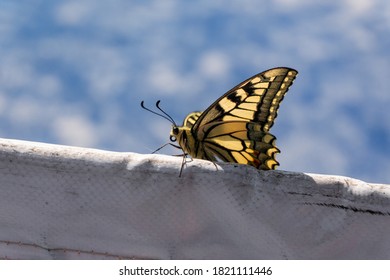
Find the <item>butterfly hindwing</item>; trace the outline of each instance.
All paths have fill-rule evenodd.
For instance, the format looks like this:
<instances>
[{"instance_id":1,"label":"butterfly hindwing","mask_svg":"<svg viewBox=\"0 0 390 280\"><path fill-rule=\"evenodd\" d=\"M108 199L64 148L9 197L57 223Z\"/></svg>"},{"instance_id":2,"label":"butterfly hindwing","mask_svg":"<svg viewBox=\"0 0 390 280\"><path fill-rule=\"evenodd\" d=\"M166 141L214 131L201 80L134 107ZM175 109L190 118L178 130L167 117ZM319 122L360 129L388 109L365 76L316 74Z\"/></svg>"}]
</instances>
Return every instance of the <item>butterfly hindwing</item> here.
<instances>
[{"instance_id":1,"label":"butterfly hindwing","mask_svg":"<svg viewBox=\"0 0 390 280\"><path fill-rule=\"evenodd\" d=\"M233 121L229 121L227 122L219 122L214 124L208 135L201 144L205 159L216 161L234 162L251 165L261 169L274 169L278 164L274 155L280 151L275 145L275 137L269 133L261 131L259 124L251 122Z\"/></svg>"},{"instance_id":2,"label":"butterfly hindwing","mask_svg":"<svg viewBox=\"0 0 390 280\"><path fill-rule=\"evenodd\" d=\"M190 128L192 128L195 123L201 115L203 113L198 111L199 112L193 112L188 115L187 116L184 121L183 124L183 126Z\"/></svg>"}]
</instances>

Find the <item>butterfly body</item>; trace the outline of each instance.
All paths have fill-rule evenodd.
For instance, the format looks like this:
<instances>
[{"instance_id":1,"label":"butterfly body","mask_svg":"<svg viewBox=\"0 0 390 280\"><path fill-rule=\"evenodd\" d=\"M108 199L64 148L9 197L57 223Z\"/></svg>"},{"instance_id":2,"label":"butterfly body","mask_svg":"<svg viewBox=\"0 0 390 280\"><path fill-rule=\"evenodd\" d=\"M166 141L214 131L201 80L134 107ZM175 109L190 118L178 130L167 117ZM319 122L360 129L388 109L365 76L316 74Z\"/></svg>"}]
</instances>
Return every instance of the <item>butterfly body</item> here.
<instances>
[{"instance_id":1,"label":"butterfly body","mask_svg":"<svg viewBox=\"0 0 390 280\"><path fill-rule=\"evenodd\" d=\"M268 132L276 118L279 105L288 89L298 73L295 69L281 67L268 70L258 74L244 81L226 93L218 99L207 109L203 112L193 112L186 117L182 126L173 125L171 132L171 141L177 141L184 152L194 158L216 161L233 162L251 165L257 168L265 170L275 169L278 164L274 156L281 151L275 145L276 137Z\"/></svg>"}]
</instances>

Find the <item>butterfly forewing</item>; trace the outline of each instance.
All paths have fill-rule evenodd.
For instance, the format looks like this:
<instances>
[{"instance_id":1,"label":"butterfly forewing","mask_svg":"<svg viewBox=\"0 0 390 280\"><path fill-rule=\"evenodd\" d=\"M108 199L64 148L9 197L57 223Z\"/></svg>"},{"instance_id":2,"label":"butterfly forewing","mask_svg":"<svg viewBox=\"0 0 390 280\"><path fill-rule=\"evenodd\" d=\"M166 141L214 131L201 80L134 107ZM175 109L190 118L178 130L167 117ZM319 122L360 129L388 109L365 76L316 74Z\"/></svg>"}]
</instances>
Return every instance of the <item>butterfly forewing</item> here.
<instances>
[{"instance_id":1,"label":"butterfly forewing","mask_svg":"<svg viewBox=\"0 0 390 280\"><path fill-rule=\"evenodd\" d=\"M212 104L199 118L193 127L194 134L202 131L197 128L210 122L238 120L247 121L252 121L260 123L263 131L268 131L272 126L277 115L277 111L282 100L289 87L292 83L297 74L297 71L289 68L274 68L258 74L246 80L229 91Z\"/></svg>"}]
</instances>

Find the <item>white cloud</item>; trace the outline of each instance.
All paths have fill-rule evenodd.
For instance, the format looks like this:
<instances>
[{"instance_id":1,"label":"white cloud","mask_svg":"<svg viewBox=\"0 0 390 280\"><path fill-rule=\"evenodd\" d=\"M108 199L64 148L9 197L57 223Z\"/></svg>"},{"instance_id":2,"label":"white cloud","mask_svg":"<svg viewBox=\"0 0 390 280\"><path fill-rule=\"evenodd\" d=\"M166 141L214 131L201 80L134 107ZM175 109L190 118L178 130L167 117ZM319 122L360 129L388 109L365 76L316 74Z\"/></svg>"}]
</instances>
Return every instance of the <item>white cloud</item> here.
<instances>
[{"instance_id":1,"label":"white cloud","mask_svg":"<svg viewBox=\"0 0 390 280\"><path fill-rule=\"evenodd\" d=\"M379 1L365 1L349 0L345 0L343 1L339 1L342 6L342 11L346 14L351 16L352 17L359 17L363 16L364 17L372 13L374 8L378 2Z\"/></svg>"},{"instance_id":2,"label":"white cloud","mask_svg":"<svg viewBox=\"0 0 390 280\"><path fill-rule=\"evenodd\" d=\"M67 1L63 3L62 3L57 7L56 12L56 18L59 23L72 26L78 25L82 23L90 13L90 3L82 1Z\"/></svg>"},{"instance_id":3,"label":"white cloud","mask_svg":"<svg viewBox=\"0 0 390 280\"><path fill-rule=\"evenodd\" d=\"M87 80L91 93L103 95L114 95L118 94L118 90L123 88L128 78L129 72L126 60L121 57L121 53L113 48L106 47L108 48L101 48L88 50L88 70L83 73Z\"/></svg>"},{"instance_id":4,"label":"white cloud","mask_svg":"<svg viewBox=\"0 0 390 280\"><path fill-rule=\"evenodd\" d=\"M178 98L189 97L189 95L199 93L202 87L202 84L198 82L201 78L199 76L193 73L181 73L175 66L170 63L166 61L154 62L150 67L149 73L144 76L144 84L151 88L153 94L158 95L162 95L166 96L170 95L178 97Z\"/></svg>"},{"instance_id":5,"label":"white cloud","mask_svg":"<svg viewBox=\"0 0 390 280\"><path fill-rule=\"evenodd\" d=\"M82 115L69 115L65 116L57 116L55 120L52 121L52 128L56 136L62 144L90 147L94 146L98 143L97 134L96 128L93 122Z\"/></svg>"},{"instance_id":6,"label":"white cloud","mask_svg":"<svg viewBox=\"0 0 390 280\"><path fill-rule=\"evenodd\" d=\"M198 65L200 74L205 78L218 79L222 79L226 77L230 71L231 65L228 56L220 51L210 51L203 53L199 60Z\"/></svg>"},{"instance_id":7,"label":"white cloud","mask_svg":"<svg viewBox=\"0 0 390 280\"><path fill-rule=\"evenodd\" d=\"M48 116L45 116L44 112L46 108L41 104L35 100L33 96L23 96L13 99L9 99L8 105L5 110L8 112L9 116L8 116L12 123L16 126L25 126L32 125L37 122L41 121L46 120Z\"/></svg>"},{"instance_id":8,"label":"white cloud","mask_svg":"<svg viewBox=\"0 0 390 280\"><path fill-rule=\"evenodd\" d=\"M23 50L13 50L7 51L6 55L1 55L0 72L0 86L7 88L16 88L25 87L31 84L33 80L34 72L31 64L29 55Z\"/></svg>"},{"instance_id":9,"label":"white cloud","mask_svg":"<svg viewBox=\"0 0 390 280\"><path fill-rule=\"evenodd\" d=\"M149 74L145 77L150 84L155 89L157 94L161 93L168 94L176 94L176 92L180 90L182 81L183 80L179 73L173 68L167 64L153 64Z\"/></svg>"}]
</instances>

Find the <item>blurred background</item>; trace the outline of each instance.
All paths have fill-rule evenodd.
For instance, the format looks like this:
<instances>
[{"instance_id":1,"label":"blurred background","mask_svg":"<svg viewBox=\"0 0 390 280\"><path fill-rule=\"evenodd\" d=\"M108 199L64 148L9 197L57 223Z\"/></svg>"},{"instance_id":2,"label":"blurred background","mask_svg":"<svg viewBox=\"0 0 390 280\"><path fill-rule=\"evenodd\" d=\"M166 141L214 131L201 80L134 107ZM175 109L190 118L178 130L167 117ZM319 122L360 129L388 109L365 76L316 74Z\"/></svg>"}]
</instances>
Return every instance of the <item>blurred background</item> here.
<instances>
[{"instance_id":1,"label":"blurred background","mask_svg":"<svg viewBox=\"0 0 390 280\"><path fill-rule=\"evenodd\" d=\"M168 141L171 123L141 109L140 102L144 99L147 106L151 107L161 98L161 106L179 123L192 111L205 109L225 92L240 82L257 73L276 66L287 66L299 70L299 75L281 105L276 123L271 131L278 139L280 169L285 170L349 176L371 182L390 183L390 94L389 90L390 66L390 1L333 0L329 1L289 0L262 1L250 0L225 1L133 0L93 1L1 0L0 5L0 137L127 152L149 153ZM162 153L171 154L179 152L166 149Z\"/></svg>"}]
</instances>

